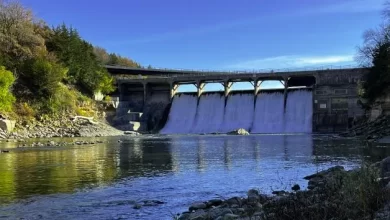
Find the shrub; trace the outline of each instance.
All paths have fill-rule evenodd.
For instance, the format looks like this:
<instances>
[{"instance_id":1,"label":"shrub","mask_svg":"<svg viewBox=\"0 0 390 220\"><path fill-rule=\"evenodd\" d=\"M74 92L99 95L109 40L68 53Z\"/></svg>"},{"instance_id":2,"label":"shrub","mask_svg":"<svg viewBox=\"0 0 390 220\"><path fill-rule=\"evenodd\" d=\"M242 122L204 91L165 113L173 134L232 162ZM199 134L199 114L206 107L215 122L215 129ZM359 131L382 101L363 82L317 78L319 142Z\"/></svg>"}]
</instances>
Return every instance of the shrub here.
<instances>
[{"instance_id":1,"label":"shrub","mask_svg":"<svg viewBox=\"0 0 390 220\"><path fill-rule=\"evenodd\" d=\"M60 87L60 82L66 77L67 69L58 64L54 58L43 54L30 60L25 63L22 76L25 81L28 82L28 86L35 96L45 99L53 98L59 91Z\"/></svg>"},{"instance_id":2,"label":"shrub","mask_svg":"<svg viewBox=\"0 0 390 220\"><path fill-rule=\"evenodd\" d=\"M24 102L22 103L17 103L15 106L15 113L24 118L29 119L34 118L35 114L35 112L34 110L28 103Z\"/></svg>"},{"instance_id":3,"label":"shrub","mask_svg":"<svg viewBox=\"0 0 390 220\"><path fill-rule=\"evenodd\" d=\"M369 166L363 166L358 170L347 172L345 171L336 173L322 182L322 186L312 191L300 191L278 202L265 204L265 211L268 219L288 220L293 219L307 220L316 219L331 219L335 220L350 219L372 219L375 213L384 206L389 197L386 191L382 188L381 183L377 180L380 176L377 169Z\"/></svg>"},{"instance_id":4,"label":"shrub","mask_svg":"<svg viewBox=\"0 0 390 220\"><path fill-rule=\"evenodd\" d=\"M0 66L0 112L8 112L12 111L12 107L14 102L15 102L15 98L11 92L11 87L15 81L15 78L12 72L6 70L4 66Z\"/></svg>"}]
</instances>

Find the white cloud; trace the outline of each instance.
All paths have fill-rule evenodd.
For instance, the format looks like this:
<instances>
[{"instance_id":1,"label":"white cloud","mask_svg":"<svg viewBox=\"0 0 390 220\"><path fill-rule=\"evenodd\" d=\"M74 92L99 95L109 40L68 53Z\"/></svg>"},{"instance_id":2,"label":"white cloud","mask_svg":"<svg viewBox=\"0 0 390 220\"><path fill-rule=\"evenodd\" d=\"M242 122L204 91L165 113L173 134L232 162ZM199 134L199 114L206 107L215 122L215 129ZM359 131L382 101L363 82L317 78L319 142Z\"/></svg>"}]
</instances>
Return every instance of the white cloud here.
<instances>
[{"instance_id":1,"label":"white cloud","mask_svg":"<svg viewBox=\"0 0 390 220\"><path fill-rule=\"evenodd\" d=\"M353 55L338 55L336 56L283 56L264 58L246 61L240 62L229 66L226 68L239 69L267 69L271 68L276 69L290 68L294 68L314 66L351 63L355 60Z\"/></svg>"}]
</instances>

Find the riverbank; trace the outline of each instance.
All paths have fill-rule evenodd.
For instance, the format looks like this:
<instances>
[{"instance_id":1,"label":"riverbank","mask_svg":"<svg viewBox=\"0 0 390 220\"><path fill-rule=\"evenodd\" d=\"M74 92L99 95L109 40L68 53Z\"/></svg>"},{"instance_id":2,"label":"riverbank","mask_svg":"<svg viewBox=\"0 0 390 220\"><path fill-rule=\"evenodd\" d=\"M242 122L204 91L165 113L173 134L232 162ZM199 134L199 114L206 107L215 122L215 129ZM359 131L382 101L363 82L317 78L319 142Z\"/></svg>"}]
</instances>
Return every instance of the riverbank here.
<instances>
[{"instance_id":1,"label":"riverbank","mask_svg":"<svg viewBox=\"0 0 390 220\"><path fill-rule=\"evenodd\" d=\"M189 207L188 211L174 218L181 220L238 219L280 220L295 219L303 220L308 219L370 219L381 220L390 219L390 206L388 202L390 201L390 187L389 183L390 173L390 157L370 166L363 166L358 169L347 171L342 166L337 166L305 177L308 182L308 190L301 190L299 185L294 185L291 192L279 191L272 192L274 195L264 195L256 189L252 189L247 192L247 197L235 197L223 200L219 198L203 202L195 203Z\"/></svg>"},{"instance_id":2,"label":"riverbank","mask_svg":"<svg viewBox=\"0 0 390 220\"><path fill-rule=\"evenodd\" d=\"M376 120L372 121L368 121L359 125L354 127L347 132L341 134L341 136L346 137L360 137L367 140L372 141L377 141L385 137L389 137L390 135L390 116L383 115L383 116L378 117Z\"/></svg>"},{"instance_id":3,"label":"riverbank","mask_svg":"<svg viewBox=\"0 0 390 220\"><path fill-rule=\"evenodd\" d=\"M68 116L59 116L46 119L25 121L17 122L15 128L12 132L8 133L0 129L0 139L16 139L39 138L71 137L94 137L115 136L119 136L124 135L124 131L119 130L110 125L109 123L104 120L95 121L84 118L76 118Z\"/></svg>"}]
</instances>

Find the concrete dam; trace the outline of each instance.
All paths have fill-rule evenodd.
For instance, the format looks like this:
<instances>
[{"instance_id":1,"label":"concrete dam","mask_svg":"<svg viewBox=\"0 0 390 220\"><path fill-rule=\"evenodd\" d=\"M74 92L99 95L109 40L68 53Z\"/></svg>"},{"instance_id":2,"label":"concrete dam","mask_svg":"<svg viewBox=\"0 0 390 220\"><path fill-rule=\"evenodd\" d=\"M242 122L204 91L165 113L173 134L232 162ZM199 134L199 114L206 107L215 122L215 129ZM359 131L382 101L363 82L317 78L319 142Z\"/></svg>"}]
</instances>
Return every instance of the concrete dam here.
<instances>
[{"instance_id":1,"label":"concrete dam","mask_svg":"<svg viewBox=\"0 0 390 220\"><path fill-rule=\"evenodd\" d=\"M243 128L253 133L293 133L334 132L345 131L357 120L365 114L358 103L359 99L357 91L359 82L367 69L361 68L316 70L288 72L257 72L245 73L203 72L176 70L143 69L115 67L107 66L108 71L116 78L118 88L116 92L111 95L116 111L114 119L114 123L124 130L152 131L164 134L182 134L225 133L236 129ZM285 87L282 89L261 90L261 83L269 80L278 81ZM253 86L253 90L239 91L231 91L232 85L238 82L250 82ZM220 83L225 91L217 92L205 92L204 87L209 83ZM179 85L193 84L197 91L190 93L186 92L182 93L178 92Z\"/></svg>"}]
</instances>

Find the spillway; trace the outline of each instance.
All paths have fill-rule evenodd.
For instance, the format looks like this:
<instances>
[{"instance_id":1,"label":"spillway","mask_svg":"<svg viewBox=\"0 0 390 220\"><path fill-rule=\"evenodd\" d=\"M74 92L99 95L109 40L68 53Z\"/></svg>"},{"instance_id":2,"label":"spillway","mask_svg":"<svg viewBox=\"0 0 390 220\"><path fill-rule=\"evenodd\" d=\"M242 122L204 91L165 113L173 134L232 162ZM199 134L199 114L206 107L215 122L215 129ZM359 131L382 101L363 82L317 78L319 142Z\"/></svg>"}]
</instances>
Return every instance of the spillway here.
<instances>
[{"instance_id":1,"label":"spillway","mask_svg":"<svg viewBox=\"0 0 390 220\"><path fill-rule=\"evenodd\" d=\"M280 92L263 92L255 96L251 94L233 94L228 97L225 104L225 96L219 93L211 93L202 95L199 99L196 95L184 94L178 95L174 97L171 109L168 117L168 121L160 133L165 134L186 134L217 133L224 133L241 128L243 128L253 133L312 133L312 116L313 112L312 99L312 92L305 90L288 91L285 109L284 104L284 94Z\"/></svg>"},{"instance_id":2,"label":"spillway","mask_svg":"<svg viewBox=\"0 0 390 220\"><path fill-rule=\"evenodd\" d=\"M254 96L251 94L234 94L229 96L226 105L222 129L221 127L220 132L227 132L242 128L243 128L249 131L252 127L254 110Z\"/></svg>"},{"instance_id":3,"label":"spillway","mask_svg":"<svg viewBox=\"0 0 390 220\"><path fill-rule=\"evenodd\" d=\"M312 133L312 117L313 113L312 96L312 92L301 90L288 93L287 104L286 102L285 123L285 133Z\"/></svg>"},{"instance_id":4,"label":"spillway","mask_svg":"<svg viewBox=\"0 0 390 220\"><path fill-rule=\"evenodd\" d=\"M164 127L159 133L166 134L182 134L191 133L195 118L197 110L197 99L198 99L196 95L184 94L180 94L182 95L175 96L173 100L167 123Z\"/></svg>"},{"instance_id":5,"label":"spillway","mask_svg":"<svg viewBox=\"0 0 390 220\"><path fill-rule=\"evenodd\" d=\"M253 125L250 133L284 133L284 94L279 92L274 92L272 93L261 93L257 95L256 104L254 115Z\"/></svg>"},{"instance_id":6,"label":"spillway","mask_svg":"<svg viewBox=\"0 0 390 220\"><path fill-rule=\"evenodd\" d=\"M217 92L212 94L206 94L200 97L199 103L196 116L195 122L191 133L209 133L218 132L222 129L222 125L224 116L225 104L225 97Z\"/></svg>"}]
</instances>

